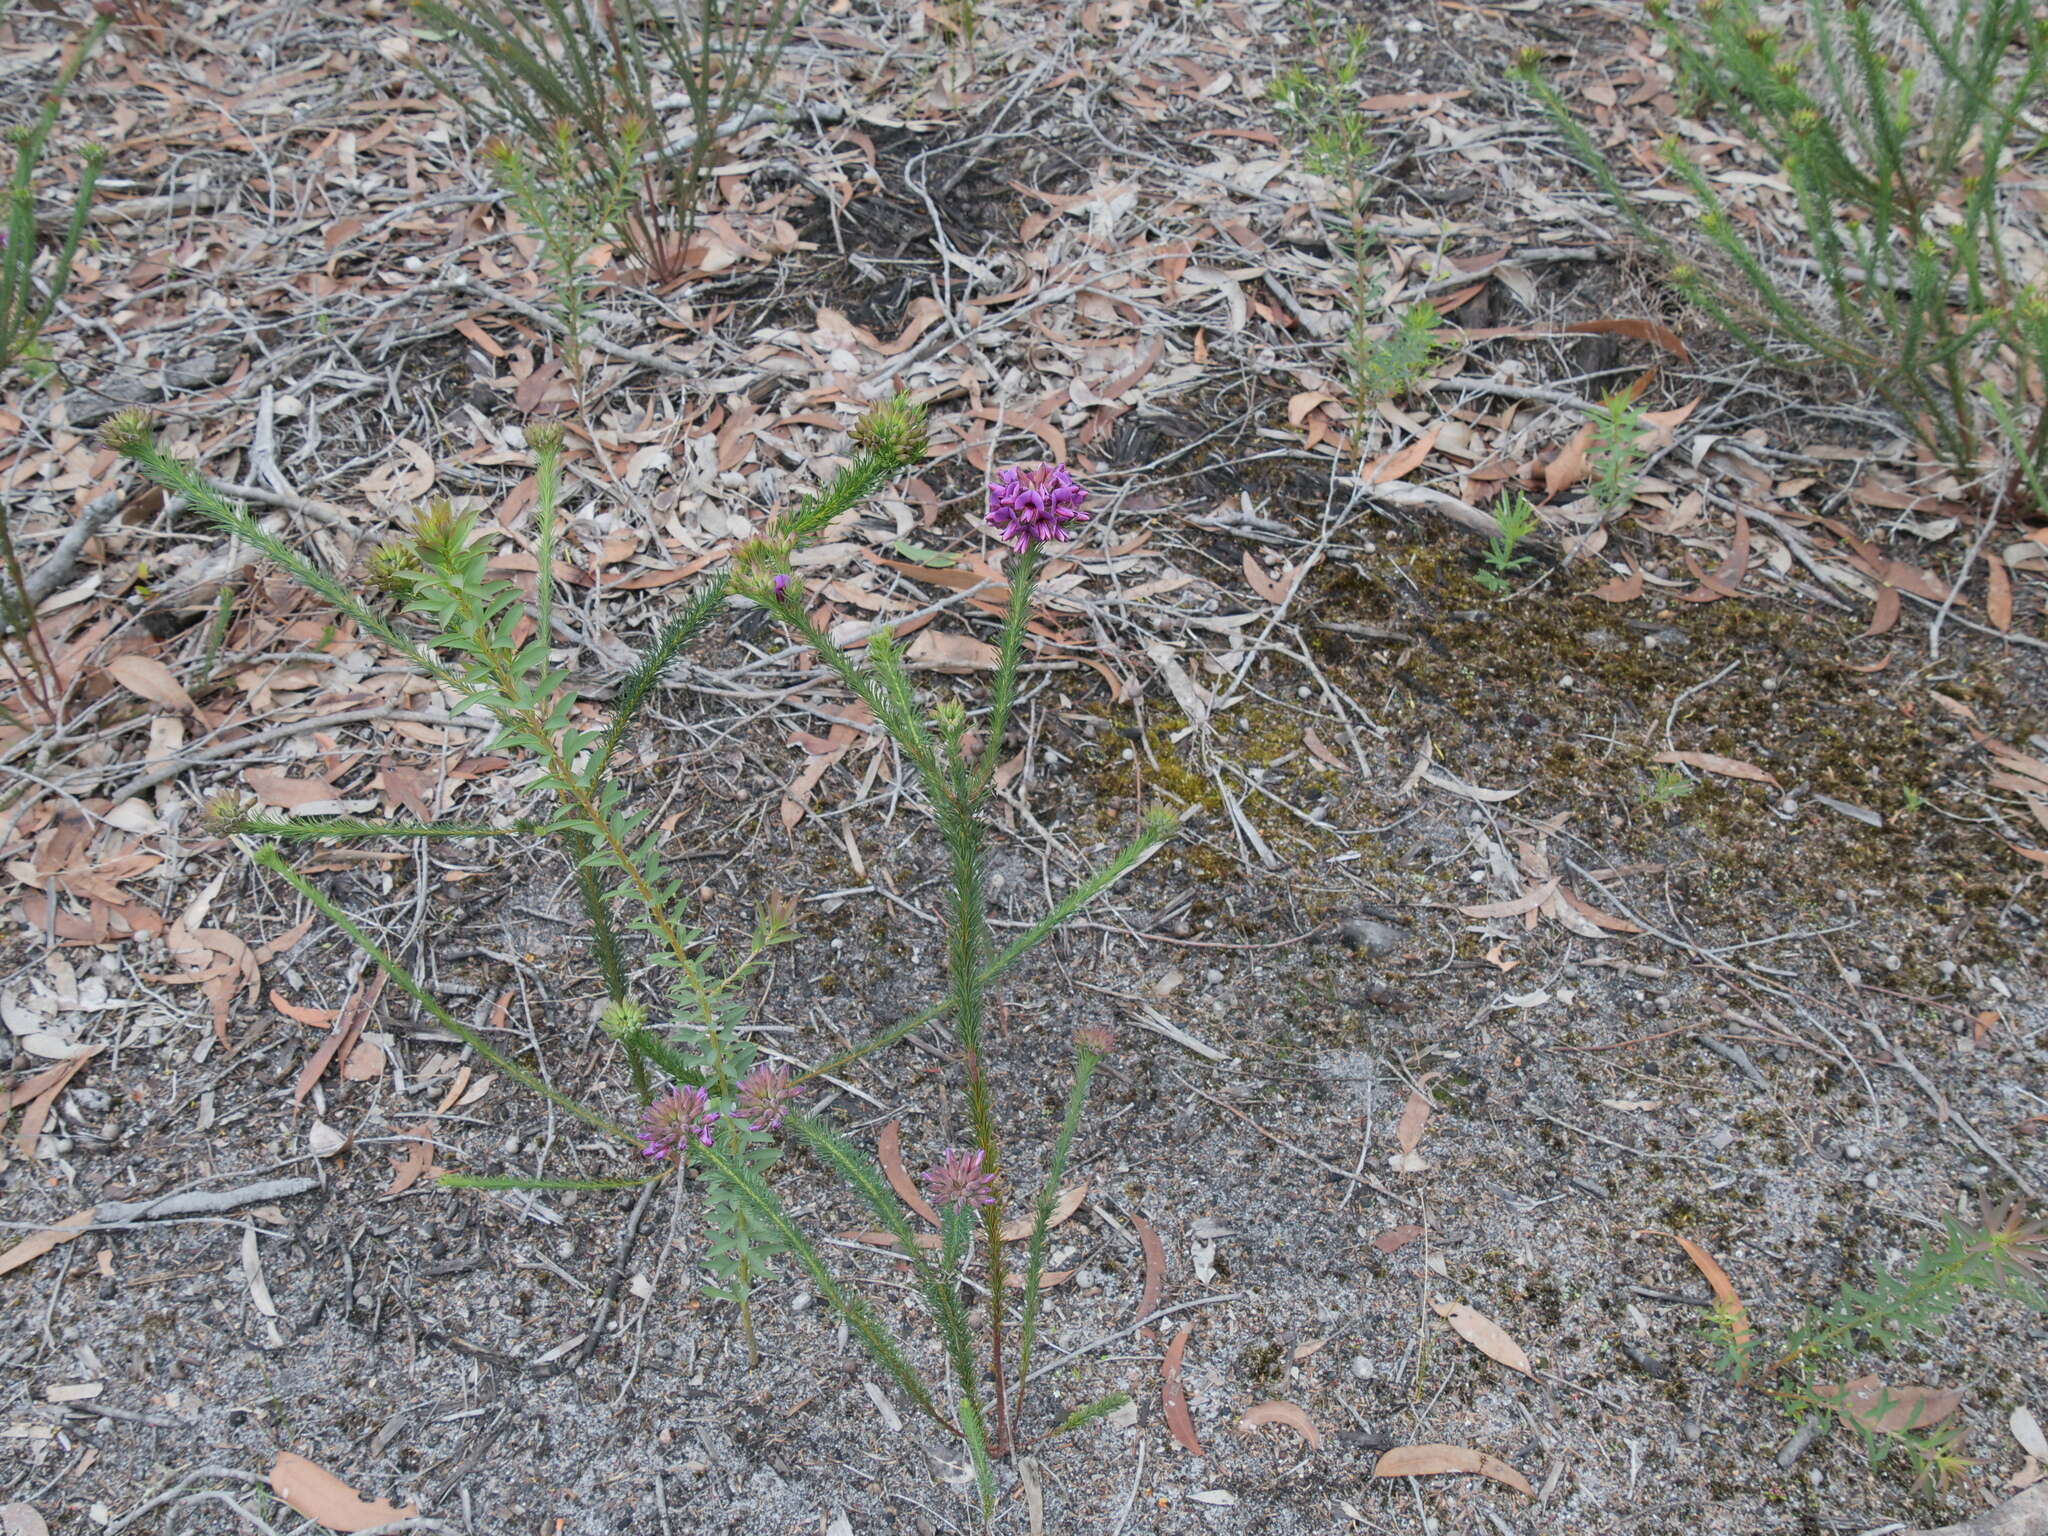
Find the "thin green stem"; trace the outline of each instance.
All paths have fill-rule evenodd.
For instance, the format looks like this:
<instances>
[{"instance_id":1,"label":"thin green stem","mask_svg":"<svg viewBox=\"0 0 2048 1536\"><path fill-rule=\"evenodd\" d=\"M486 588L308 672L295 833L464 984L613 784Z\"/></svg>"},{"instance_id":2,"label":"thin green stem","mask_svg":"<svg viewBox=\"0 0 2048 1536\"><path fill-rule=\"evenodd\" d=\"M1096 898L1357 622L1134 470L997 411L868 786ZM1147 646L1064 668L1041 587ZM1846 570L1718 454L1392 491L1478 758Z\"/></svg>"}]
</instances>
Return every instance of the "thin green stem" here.
<instances>
[{"instance_id":1,"label":"thin green stem","mask_svg":"<svg viewBox=\"0 0 2048 1536\"><path fill-rule=\"evenodd\" d=\"M285 880L341 930L392 979L446 1029L504 1073L587 1124L630 1144L637 1139L624 1127L547 1084L536 1073L497 1050L477 1032L461 1022L419 983L410 971L386 952L376 941L272 847L262 846L249 850L252 860Z\"/></svg>"}]
</instances>

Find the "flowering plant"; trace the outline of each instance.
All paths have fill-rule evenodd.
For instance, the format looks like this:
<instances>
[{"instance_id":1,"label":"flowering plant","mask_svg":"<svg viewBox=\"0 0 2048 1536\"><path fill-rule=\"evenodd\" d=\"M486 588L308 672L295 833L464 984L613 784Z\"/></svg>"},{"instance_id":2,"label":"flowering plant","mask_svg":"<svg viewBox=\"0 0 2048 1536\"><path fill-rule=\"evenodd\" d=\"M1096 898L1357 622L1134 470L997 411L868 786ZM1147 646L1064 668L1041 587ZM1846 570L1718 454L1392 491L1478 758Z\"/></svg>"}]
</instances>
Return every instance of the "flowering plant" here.
<instances>
[{"instance_id":1,"label":"flowering plant","mask_svg":"<svg viewBox=\"0 0 2048 1536\"><path fill-rule=\"evenodd\" d=\"M963 701L921 699L886 628L870 637L859 660L807 613L790 557L924 452L923 415L903 397L872 409L852 434L857 454L823 492L777 518L680 611L620 691L613 718L601 729L579 724L577 696L549 646L563 435L559 427L528 431L537 462L534 594L492 571L475 516L438 503L372 562L374 579L428 628L423 636L275 537L186 463L160 449L146 415L126 413L107 426L104 440L223 533L262 551L335 609L500 728L490 750L528 759L552 807L504 824L272 817L232 802L215 807L214 822L340 928L441 1025L501 1071L640 1156L633 1171L602 1180L444 1174L443 1186L494 1189L682 1187L693 1170L703 1193L712 1294L733 1302L752 1355L751 1298L777 1255L792 1258L918 1409L967 1447L987 1517L994 1507L994 1461L1012 1448L1036 1332L1047 1230L1092 1075L1112 1044L1102 1030L1081 1031L1065 1115L1032 1211L1012 1335L1004 1216L1011 1196L985 1064L983 1030L991 984L1173 832L1170 814L1149 815L1129 845L998 952L985 913L986 812L1016 690L1041 544L1072 538L1086 494L1063 468L1007 472L991 487L989 525L1017 550L989 702L973 736ZM768 949L792 936L792 904L771 900L737 954L727 956L683 914L684 889L615 764L625 732L668 665L730 597L756 603L791 629L900 747L945 843L952 877L945 996L859 1045L805 1071L763 1056L737 995ZM348 914L340 901L285 860L279 844L327 839L535 836L559 846L573 871L607 997L598 1022L621 1047L639 1107L637 1127L560 1089L459 1019ZM799 1108L804 1085L945 1018L957 1043L971 1148L946 1153L926 1179L943 1221L937 1252L926 1253L872 1160L821 1117ZM899 1245L940 1328L950 1384L934 1386L872 1312L832 1275L769 1181L785 1143L803 1148L865 1201ZM978 1237L989 1299L986 1379L970 1335L965 1276ZM626 953L635 940L670 979L663 1027L633 986ZM1071 1416L1064 1429L1117 1405L1118 1396Z\"/></svg>"}]
</instances>

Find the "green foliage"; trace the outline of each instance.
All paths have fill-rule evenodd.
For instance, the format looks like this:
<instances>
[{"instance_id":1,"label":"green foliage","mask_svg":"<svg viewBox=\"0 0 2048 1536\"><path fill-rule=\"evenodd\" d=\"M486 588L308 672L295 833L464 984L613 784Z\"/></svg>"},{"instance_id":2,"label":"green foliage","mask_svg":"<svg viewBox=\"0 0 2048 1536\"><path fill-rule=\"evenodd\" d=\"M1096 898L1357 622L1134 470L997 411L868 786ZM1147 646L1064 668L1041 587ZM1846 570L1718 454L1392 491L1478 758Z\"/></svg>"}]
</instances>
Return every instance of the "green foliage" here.
<instances>
[{"instance_id":1,"label":"green foliage","mask_svg":"<svg viewBox=\"0 0 2048 1536\"><path fill-rule=\"evenodd\" d=\"M1418 302L1404 311L1389 333L1381 335L1356 317L1347 338L1345 355L1350 388L1358 408L1401 397L1430 373L1448 348L1441 334L1441 315L1431 303Z\"/></svg>"},{"instance_id":2,"label":"green foliage","mask_svg":"<svg viewBox=\"0 0 2048 1536\"><path fill-rule=\"evenodd\" d=\"M636 165L647 130L641 119L629 117L619 122L617 142L606 145L606 159L594 165L584 165L574 124L565 119L556 121L542 144L518 147L501 138L486 146L486 158L524 224L536 236L565 338L564 357L580 392L585 374L584 342L592 273L589 257L627 213Z\"/></svg>"},{"instance_id":3,"label":"green foliage","mask_svg":"<svg viewBox=\"0 0 2048 1536\"><path fill-rule=\"evenodd\" d=\"M1056 1435L1066 1433L1126 1406L1131 1400L1128 1392L1116 1391L1071 1412L1051 1433Z\"/></svg>"},{"instance_id":4,"label":"green foliage","mask_svg":"<svg viewBox=\"0 0 2048 1536\"><path fill-rule=\"evenodd\" d=\"M2048 1262L2048 1223L2026 1219L2018 1205L1981 1206L1975 1224L1944 1217L1941 1238L1928 1241L1902 1276L1878 1270L1868 1291L1844 1282L1829 1306L1808 1310L1768 1365L1757 1368L1769 1353L1738 1308L1719 1307L1708 1322L1723 1346L1721 1368L1761 1388L1797 1419L1816 1411L1830 1413L1860 1438L1874 1466L1895 1453L1904 1455L1921 1477L1944 1481L1967 1465L1957 1450L1958 1426L1942 1426L1918 1389L1882 1387L1856 1393L1857 1371L1870 1353L1899 1357L1920 1339L1937 1338L1969 1290L2011 1299L2038 1313L2048 1313L2048 1293L2043 1290L2043 1265Z\"/></svg>"},{"instance_id":5,"label":"green foliage","mask_svg":"<svg viewBox=\"0 0 2048 1536\"><path fill-rule=\"evenodd\" d=\"M7 134L14 147L14 165L6 187L4 216L0 216L0 381L17 366L39 378L50 373L40 336L64 290L85 228L106 154L100 146L88 145L82 152L83 169L59 243L44 280L38 283L36 268L41 246L36 209L35 179L66 94L112 24L109 16L99 13L72 46L36 118ZM36 602L16 549L9 512L0 508L0 635L23 637L19 660L10 649L4 663L47 715L56 707L50 683L56 673L37 624Z\"/></svg>"},{"instance_id":6,"label":"green foliage","mask_svg":"<svg viewBox=\"0 0 2048 1536\"><path fill-rule=\"evenodd\" d=\"M1356 24L1338 28L1313 0L1303 0L1299 21L1309 62L1289 67L1271 82L1267 92L1279 116L1301 138L1303 165L1331 185L1346 229L1343 248L1351 267L1348 286L1351 314L1342 353L1354 414L1354 436L1360 436L1365 412L1374 404L1400 397L1427 375L1445 351L1438 310L1425 302L1409 306L1389 328L1376 318L1384 312L1381 286L1370 276L1374 245L1366 217L1378 180L1380 145L1357 102L1370 45L1370 29Z\"/></svg>"},{"instance_id":7,"label":"green foliage","mask_svg":"<svg viewBox=\"0 0 2048 1536\"><path fill-rule=\"evenodd\" d=\"M1588 453L1590 495L1599 509L1612 515L1631 505L1641 480L1640 468L1643 458L1643 441L1648 431L1643 412L1627 390L1605 396L1591 414L1592 431Z\"/></svg>"},{"instance_id":8,"label":"green foliage","mask_svg":"<svg viewBox=\"0 0 2048 1536\"><path fill-rule=\"evenodd\" d=\"M553 160L557 143L567 145L568 174L581 185L575 196L588 208L608 207L622 180L634 189L609 218L615 236L657 281L671 280L689 268L686 250L704 180L723 134L761 100L800 12L797 0L452 0L417 0L416 10L481 76L481 90L463 89L437 76L439 89L517 147ZM688 127L674 133L662 128L661 107L675 95L682 97Z\"/></svg>"},{"instance_id":9,"label":"green foliage","mask_svg":"<svg viewBox=\"0 0 2048 1536\"><path fill-rule=\"evenodd\" d=\"M1518 553L1519 545L1539 527L1539 518L1524 492L1518 491L1511 496L1502 498L1495 508L1495 531L1489 538L1483 568L1473 573L1473 579L1486 590L1498 594L1507 592L1514 576L1530 563L1530 556Z\"/></svg>"},{"instance_id":10,"label":"green foliage","mask_svg":"<svg viewBox=\"0 0 2048 1536\"><path fill-rule=\"evenodd\" d=\"M14 146L14 164L6 192L4 246L0 246L0 374L29 356L67 284L73 260L84 233L105 156L104 150L91 144L82 151L83 169L47 280L39 284L34 273L41 245L36 214L35 178L66 94L112 24L110 17L98 14L70 50L37 117L7 135Z\"/></svg>"},{"instance_id":11,"label":"green foliage","mask_svg":"<svg viewBox=\"0 0 2048 1536\"><path fill-rule=\"evenodd\" d=\"M1174 816L1153 812L1129 845L999 951L986 914L986 853L995 768L1016 692L1040 560L1035 550L1015 558L988 715L975 723L957 697L923 698L887 630L873 636L858 659L816 626L789 571L791 556L925 450L922 415L901 398L873 410L853 435L859 452L823 491L784 513L734 555L732 573L689 600L622 693L614 722L594 726L548 644L563 437L559 429L536 428L535 592L490 570L497 545L473 511L442 500L423 507L379 575L400 610L391 616L259 526L186 464L161 450L147 417L128 412L108 425L106 441L218 530L257 547L358 627L396 650L467 709L482 710L498 725L490 750L522 761L543 808L509 827L276 817L231 798L211 808L209 820L327 917L439 1023L509 1076L602 1132L628 1143L641 1139L600 1111L565 1094L455 1017L417 978L280 852L280 845L324 838L522 835L554 842L586 881L586 913L608 995L598 1024L626 1055L644 1106L658 1076L677 1086L655 1107L653 1124L710 1126L707 1140L680 1133L657 1176L700 1174L709 1293L734 1305L752 1351L752 1299L776 1262L793 1262L915 1406L968 1446L986 1511L994 1506L993 1460L1011 1450L1037 1327L1047 1230L1106 1035L1084 1032L1047 1172L1035 1196L1016 1349L1006 1342L1003 1210L1008 1190L991 1088L980 1061L991 986L1010 966L1173 833ZM870 708L910 766L943 842L952 873L944 999L817 1070L834 1070L940 1018L950 1018L964 1071L966 1121L994 1195L987 1205L947 1204L936 1255L923 1248L873 1164L836 1131L803 1113L746 1116L763 1068L740 988L791 933L792 905L771 899L743 944L723 944L688 921L684 881L671 871L649 815L612 763L627 720L728 592L763 606ZM792 1138L864 1200L900 1246L943 1342L948 1384L933 1387L867 1305L841 1285L772 1189L781 1134ZM646 951L669 985L659 1011L632 994L622 956L629 940ZM978 1245L990 1301L986 1374L970 1326L965 1270ZM450 1175L451 1186L482 1188L624 1188L647 1179L560 1182L509 1175Z\"/></svg>"},{"instance_id":12,"label":"green foliage","mask_svg":"<svg viewBox=\"0 0 2048 1536\"><path fill-rule=\"evenodd\" d=\"M1653 766L1650 782L1643 788L1642 799L1647 808L1668 809L1693 792L1695 785L1679 768L1667 764Z\"/></svg>"},{"instance_id":13,"label":"green foliage","mask_svg":"<svg viewBox=\"0 0 2048 1536\"><path fill-rule=\"evenodd\" d=\"M1305 167L1331 182L1340 199L1340 209L1355 229L1362 225L1376 178L1377 145L1356 100L1371 41L1370 29L1359 23L1340 28L1313 0L1303 0L1298 15L1308 63L1293 65L1270 82L1267 93L1277 113L1303 139Z\"/></svg>"},{"instance_id":14,"label":"green foliage","mask_svg":"<svg viewBox=\"0 0 2048 1536\"><path fill-rule=\"evenodd\" d=\"M2048 78L2048 18L2027 0L1989 0L1943 6L1912 0L1884 8L1854 0L1803 0L1796 38L1771 25L1760 0L1710 0L1692 21L1661 5L1652 11L1687 84L1745 135L1792 188L1799 225L1797 251L1811 275L1755 246L1702 169L1674 139L1664 146L1665 160L1701 208L1697 239L1682 245L1648 223L1599 147L1527 60L1522 77L1642 236L1664 253L1674 285L1752 351L1781 360L1817 359L1847 367L1903 418L1929 449L1965 478L1978 475L2001 437L2038 496L2048 428L2039 404L2048 375L2048 305L2020 280L2010 253L2000 186L2039 149L2038 126L2027 117ZM1896 42L1882 23L1889 12L1904 26Z\"/></svg>"}]
</instances>

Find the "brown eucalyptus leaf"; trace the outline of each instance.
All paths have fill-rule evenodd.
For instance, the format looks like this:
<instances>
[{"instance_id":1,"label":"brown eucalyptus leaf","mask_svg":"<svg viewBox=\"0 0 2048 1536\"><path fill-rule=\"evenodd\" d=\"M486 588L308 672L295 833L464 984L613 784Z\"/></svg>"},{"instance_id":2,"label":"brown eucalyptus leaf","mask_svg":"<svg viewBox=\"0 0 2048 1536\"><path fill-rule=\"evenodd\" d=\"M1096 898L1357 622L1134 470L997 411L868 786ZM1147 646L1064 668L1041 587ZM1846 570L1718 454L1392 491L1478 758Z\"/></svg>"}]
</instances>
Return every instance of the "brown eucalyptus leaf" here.
<instances>
[{"instance_id":1,"label":"brown eucalyptus leaf","mask_svg":"<svg viewBox=\"0 0 2048 1536\"><path fill-rule=\"evenodd\" d=\"M891 1187L910 1209L936 1228L942 1224L939 1215L919 1190L905 1167L900 1150L900 1124L893 1119L882 1128L877 1141L878 1160Z\"/></svg>"},{"instance_id":2,"label":"brown eucalyptus leaf","mask_svg":"<svg viewBox=\"0 0 2048 1536\"><path fill-rule=\"evenodd\" d=\"M1320 1450L1321 1439L1319 1430L1305 1410L1291 1402L1272 1400L1254 1406L1243 1414L1240 1421L1243 1426L1252 1427L1268 1424L1278 1424L1294 1430L1312 1449Z\"/></svg>"},{"instance_id":3,"label":"brown eucalyptus leaf","mask_svg":"<svg viewBox=\"0 0 2048 1536\"><path fill-rule=\"evenodd\" d=\"M1382 1455L1373 1469L1375 1477L1408 1477L1453 1474L1473 1474L1485 1476L1514 1488L1528 1497L1535 1498L1535 1491L1526 1478L1510 1465L1486 1453L1471 1448L1440 1444L1424 1444L1393 1448Z\"/></svg>"},{"instance_id":4,"label":"brown eucalyptus leaf","mask_svg":"<svg viewBox=\"0 0 2048 1536\"><path fill-rule=\"evenodd\" d=\"M1688 751L1666 751L1655 755L1651 761L1659 763L1688 765L1713 774L1776 786L1778 782L1772 774L1751 763L1710 752Z\"/></svg>"},{"instance_id":5,"label":"brown eucalyptus leaf","mask_svg":"<svg viewBox=\"0 0 2048 1536\"><path fill-rule=\"evenodd\" d=\"M1498 1325L1465 1303L1433 1303L1433 1310L1448 1322L1454 1331L1496 1362L1530 1376L1534 1374L1526 1352Z\"/></svg>"},{"instance_id":6,"label":"brown eucalyptus leaf","mask_svg":"<svg viewBox=\"0 0 2048 1536\"><path fill-rule=\"evenodd\" d=\"M416 1517L420 1511L413 1505L398 1507L384 1501L370 1501L333 1474L306 1459L289 1452L279 1452L269 1473L270 1487L290 1508L332 1531L347 1533L358 1532Z\"/></svg>"},{"instance_id":7,"label":"brown eucalyptus leaf","mask_svg":"<svg viewBox=\"0 0 2048 1536\"><path fill-rule=\"evenodd\" d=\"M1166 1352L1163 1363L1162 1403L1166 1420L1175 1441L1191 1454L1202 1455L1202 1448L1193 1424L1181 1378L1181 1366L1185 1349L1192 1332L1192 1325L1184 1325L1175 1336Z\"/></svg>"},{"instance_id":8,"label":"brown eucalyptus leaf","mask_svg":"<svg viewBox=\"0 0 2048 1536\"><path fill-rule=\"evenodd\" d=\"M1842 1384L1816 1383L1816 1395L1831 1399L1844 1392L1847 1396L1835 1404L1837 1413L1873 1432L1888 1433L1931 1428L1956 1412L1963 1398L1962 1390L1920 1385L1886 1386L1876 1375L1865 1375Z\"/></svg>"}]
</instances>

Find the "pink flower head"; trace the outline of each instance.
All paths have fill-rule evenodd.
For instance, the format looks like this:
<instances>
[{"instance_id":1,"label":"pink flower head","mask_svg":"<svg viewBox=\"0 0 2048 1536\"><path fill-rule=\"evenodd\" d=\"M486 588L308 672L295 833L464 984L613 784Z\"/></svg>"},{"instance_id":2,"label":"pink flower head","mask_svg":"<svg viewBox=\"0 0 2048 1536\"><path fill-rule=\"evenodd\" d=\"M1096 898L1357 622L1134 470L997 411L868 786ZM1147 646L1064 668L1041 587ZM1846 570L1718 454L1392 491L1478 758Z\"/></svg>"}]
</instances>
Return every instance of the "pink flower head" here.
<instances>
[{"instance_id":1,"label":"pink flower head","mask_svg":"<svg viewBox=\"0 0 2048 1536\"><path fill-rule=\"evenodd\" d=\"M762 1064L755 1067L739 1080L736 1092L737 1112L754 1131L767 1131L779 1126L789 1106L803 1090L791 1082L787 1067Z\"/></svg>"},{"instance_id":2,"label":"pink flower head","mask_svg":"<svg viewBox=\"0 0 2048 1536\"><path fill-rule=\"evenodd\" d=\"M680 1157L693 1139L703 1146L710 1146L717 1112L710 1108L706 1091L701 1087L683 1086L656 1100L643 1111L640 1134L644 1154L654 1158Z\"/></svg>"},{"instance_id":3,"label":"pink flower head","mask_svg":"<svg viewBox=\"0 0 2048 1536\"><path fill-rule=\"evenodd\" d=\"M775 597L779 599L785 597L792 579L789 573L776 573L772 579L772 586Z\"/></svg>"},{"instance_id":4,"label":"pink flower head","mask_svg":"<svg viewBox=\"0 0 2048 1536\"><path fill-rule=\"evenodd\" d=\"M1097 1058L1107 1058L1114 1050L1116 1042L1114 1032L1105 1025L1087 1025L1076 1031L1075 1039L1078 1049Z\"/></svg>"},{"instance_id":5,"label":"pink flower head","mask_svg":"<svg viewBox=\"0 0 2048 1536\"><path fill-rule=\"evenodd\" d=\"M989 485L987 521L994 532L1020 553L1047 542L1065 542L1074 537L1072 526L1089 520L1081 506L1088 494L1063 466L1043 464L1027 468L1008 467L995 476Z\"/></svg>"},{"instance_id":6,"label":"pink flower head","mask_svg":"<svg viewBox=\"0 0 2048 1536\"><path fill-rule=\"evenodd\" d=\"M986 1206L994 1202L993 1175L983 1170L984 1157L981 1151L948 1150L936 1166L923 1174L932 1199L941 1206L961 1205Z\"/></svg>"}]
</instances>

